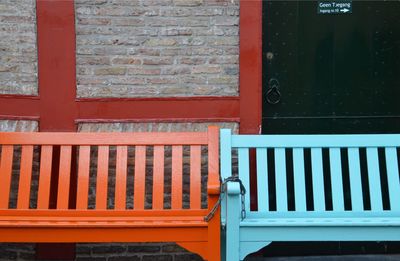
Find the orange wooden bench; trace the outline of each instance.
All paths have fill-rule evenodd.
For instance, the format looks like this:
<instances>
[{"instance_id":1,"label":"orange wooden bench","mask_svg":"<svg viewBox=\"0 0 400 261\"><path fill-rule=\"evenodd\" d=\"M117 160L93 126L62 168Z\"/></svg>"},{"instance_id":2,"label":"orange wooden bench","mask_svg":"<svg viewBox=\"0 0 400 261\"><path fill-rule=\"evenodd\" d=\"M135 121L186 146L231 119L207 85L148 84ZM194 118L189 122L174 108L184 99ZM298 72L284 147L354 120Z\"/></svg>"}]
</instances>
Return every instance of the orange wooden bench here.
<instances>
[{"instance_id":1,"label":"orange wooden bench","mask_svg":"<svg viewBox=\"0 0 400 261\"><path fill-rule=\"evenodd\" d=\"M207 132L195 133L0 133L1 154L0 161L0 242L174 242L208 260L220 260L220 216L219 209L209 222L205 218L219 198L219 129L211 126ZM207 204L202 203L202 193L207 196ZM115 185L109 179L109 175L115 175ZM77 177L73 178L74 168L76 168ZM95 189L95 193L89 193L89 188ZM170 176L170 182L166 179L168 171ZM52 208L52 197L56 198ZM207 172L209 178L204 182ZM33 174L37 168L37 177ZM76 202L70 201L76 196ZM152 197L145 197L152 192ZM131 208L127 201L132 201ZM75 192L71 198L71 190ZM185 198L188 203L185 208Z\"/></svg>"}]
</instances>

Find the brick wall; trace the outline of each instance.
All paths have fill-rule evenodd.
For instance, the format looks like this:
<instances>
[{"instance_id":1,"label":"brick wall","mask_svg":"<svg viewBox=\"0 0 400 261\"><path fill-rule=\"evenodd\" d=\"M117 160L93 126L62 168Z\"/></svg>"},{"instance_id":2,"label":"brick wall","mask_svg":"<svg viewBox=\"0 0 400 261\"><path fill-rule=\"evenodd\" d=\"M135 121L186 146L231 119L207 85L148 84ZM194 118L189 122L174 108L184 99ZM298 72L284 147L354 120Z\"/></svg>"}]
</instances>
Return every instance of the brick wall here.
<instances>
[{"instance_id":1,"label":"brick wall","mask_svg":"<svg viewBox=\"0 0 400 261\"><path fill-rule=\"evenodd\" d=\"M37 59L36 36L36 0L1 0L0 3L0 94L20 94L33 95L37 94Z\"/></svg>"},{"instance_id":2,"label":"brick wall","mask_svg":"<svg viewBox=\"0 0 400 261\"><path fill-rule=\"evenodd\" d=\"M188 132L194 132L207 131L208 126L217 126L221 128L227 128L232 129L234 133L238 133L239 127L239 123L227 122L217 122L195 123L191 122L183 123L162 123L151 122L147 123L83 123L78 125L78 131L83 132L144 132L175 132L179 131Z\"/></svg>"},{"instance_id":3,"label":"brick wall","mask_svg":"<svg viewBox=\"0 0 400 261\"><path fill-rule=\"evenodd\" d=\"M226 96L238 94L238 86L239 0L76 0L77 64L77 96L82 97L151 97L182 96Z\"/></svg>"}]
</instances>

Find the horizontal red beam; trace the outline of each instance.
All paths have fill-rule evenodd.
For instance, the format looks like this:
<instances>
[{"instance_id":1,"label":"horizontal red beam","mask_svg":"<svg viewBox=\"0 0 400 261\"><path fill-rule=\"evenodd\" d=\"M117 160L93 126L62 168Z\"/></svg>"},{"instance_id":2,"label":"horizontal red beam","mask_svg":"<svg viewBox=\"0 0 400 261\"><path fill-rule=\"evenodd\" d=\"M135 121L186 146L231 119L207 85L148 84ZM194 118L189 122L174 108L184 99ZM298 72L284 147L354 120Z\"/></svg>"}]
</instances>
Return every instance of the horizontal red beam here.
<instances>
[{"instance_id":1,"label":"horizontal red beam","mask_svg":"<svg viewBox=\"0 0 400 261\"><path fill-rule=\"evenodd\" d=\"M133 119L137 120L142 119L195 119L237 119L239 116L239 97L229 97L219 98L215 97L213 98L194 99L188 98L172 98L156 99L151 101L143 99L122 100L118 99L102 100L78 100L77 105L78 119L86 119L88 120L101 118L111 120L126 120Z\"/></svg>"},{"instance_id":2,"label":"horizontal red beam","mask_svg":"<svg viewBox=\"0 0 400 261\"><path fill-rule=\"evenodd\" d=\"M241 121L240 128L240 133L245 134L255 134L260 133L261 129L262 107L261 99L262 95L262 8L263 0L258 0L250 1L242 0L240 2L240 77L240 92L241 102L240 117Z\"/></svg>"},{"instance_id":3,"label":"horizontal red beam","mask_svg":"<svg viewBox=\"0 0 400 261\"><path fill-rule=\"evenodd\" d=\"M168 122L174 121L179 122L204 122L208 121L223 122L234 122L239 121L239 97L188 97L156 98L122 98L76 99L69 107L69 115L73 115L74 124L78 122L129 122L150 121L159 122L163 121ZM40 116L48 114L50 108L42 104L48 102L35 96L4 96L0 95L0 117L11 119L21 118L30 119L36 119ZM60 115L59 120L64 121L69 120Z\"/></svg>"},{"instance_id":4,"label":"horizontal red beam","mask_svg":"<svg viewBox=\"0 0 400 261\"><path fill-rule=\"evenodd\" d=\"M1 118L5 118L9 119L17 117L21 118L40 117L39 97L31 96L18 96L0 95L0 112Z\"/></svg>"},{"instance_id":5,"label":"horizontal red beam","mask_svg":"<svg viewBox=\"0 0 400 261\"><path fill-rule=\"evenodd\" d=\"M240 122L240 118L166 118L162 119L158 118L150 118L146 119L123 119L125 120L119 119L114 120L106 119L79 119L75 120L76 125L77 124L84 123L145 123L196 123L219 122ZM0 114L0 118L1 120L1 116Z\"/></svg>"}]
</instances>

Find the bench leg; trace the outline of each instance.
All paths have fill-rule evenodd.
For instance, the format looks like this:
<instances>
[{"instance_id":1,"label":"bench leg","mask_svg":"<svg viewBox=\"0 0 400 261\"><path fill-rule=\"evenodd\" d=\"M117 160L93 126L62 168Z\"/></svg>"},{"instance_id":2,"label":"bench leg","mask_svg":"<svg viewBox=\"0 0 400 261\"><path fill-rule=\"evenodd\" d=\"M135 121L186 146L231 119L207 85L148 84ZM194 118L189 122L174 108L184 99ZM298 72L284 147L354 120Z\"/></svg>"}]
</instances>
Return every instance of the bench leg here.
<instances>
[{"instance_id":1,"label":"bench leg","mask_svg":"<svg viewBox=\"0 0 400 261\"><path fill-rule=\"evenodd\" d=\"M240 197L239 193L228 193L232 189L236 191L240 191L241 190L235 187L239 185L236 183L228 183L228 192L226 196L226 240L225 238L226 244L226 251L225 253L226 261L240 261L240 244L239 246L240 239L240 235L239 231L240 227L240 220L241 206Z\"/></svg>"},{"instance_id":2,"label":"bench leg","mask_svg":"<svg viewBox=\"0 0 400 261\"><path fill-rule=\"evenodd\" d=\"M219 224L210 224L210 227L213 226L217 227L218 230L212 229L209 230L208 249L208 261L219 261L221 260L221 256L220 237L220 227L219 225L220 219L218 214L218 218L216 215L211 222L215 223L216 220Z\"/></svg>"}]
</instances>

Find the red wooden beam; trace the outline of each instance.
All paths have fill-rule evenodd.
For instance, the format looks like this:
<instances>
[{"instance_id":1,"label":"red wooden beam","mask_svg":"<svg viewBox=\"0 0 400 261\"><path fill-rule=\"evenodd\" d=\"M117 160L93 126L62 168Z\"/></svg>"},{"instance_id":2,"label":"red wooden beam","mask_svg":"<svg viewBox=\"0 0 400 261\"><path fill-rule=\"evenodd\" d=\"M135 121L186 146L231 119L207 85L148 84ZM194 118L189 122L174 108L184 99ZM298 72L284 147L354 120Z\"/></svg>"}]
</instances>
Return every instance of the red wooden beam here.
<instances>
[{"instance_id":1,"label":"red wooden beam","mask_svg":"<svg viewBox=\"0 0 400 261\"><path fill-rule=\"evenodd\" d=\"M0 117L3 119L12 119L16 117L24 118L28 118L32 117L34 118L38 118L40 114L39 106L39 97L32 96L12 95L0 95Z\"/></svg>"},{"instance_id":2,"label":"red wooden beam","mask_svg":"<svg viewBox=\"0 0 400 261\"><path fill-rule=\"evenodd\" d=\"M132 119L138 120L157 119L178 119L182 120L193 119L208 119L211 121L221 119L238 119L239 115L239 97L204 97L202 98L175 98L145 99L81 99L77 100L78 112L78 118L81 119L92 120L90 119L117 120L124 121Z\"/></svg>"},{"instance_id":3,"label":"red wooden beam","mask_svg":"<svg viewBox=\"0 0 400 261\"><path fill-rule=\"evenodd\" d=\"M38 61L39 75L39 91L41 100L40 105L41 116L40 127L40 131L75 131L74 121L76 112L75 107L76 86L75 39L75 12L73 0L37 0Z\"/></svg>"},{"instance_id":4,"label":"red wooden beam","mask_svg":"<svg viewBox=\"0 0 400 261\"><path fill-rule=\"evenodd\" d=\"M36 0L37 24L38 68L38 77L40 100L38 105L40 112L40 120L39 125L40 131L75 131L76 129L74 122L76 112L75 107L76 86L75 39L75 9L73 0ZM75 260L75 244L37 244L36 251L36 257L41 260L46 259L50 259ZM56 179L58 175L58 167L59 161L54 156L53 163L52 181ZM52 184L51 200L51 204L55 202L56 189L56 184ZM76 176L72 173L72 177Z\"/></svg>"},{"instance_id":5,"label":"red wooden beam","mask_svg":"<svg viewBox=\"0 0 400 261\"><path fill-rule=\"evenodd\" d=\"M262 105L261 101L262 97L262 0L240 0L240 60L239 58L240 67L240 133L247 134L257 134L261 132L262 109ZM257 209L257 190L256 155L254 150L250 150L250 199L251 209Z\"/></svg>"},{"instance_id":6,"label":"red wooden beam","mask_svg":"<svg viewBox=\"0 0 400 261\"><path fill-rule=\"evenodd\" d=\"M102 122L113 122L117 121L122 122L137 121L161 121L166 122L170 121L189 122L187 121L204 122L210 121L219 122L223 121L230 122L239 122L239 107L240 101L239 97L196 97L192 98L188 97L180 98L130 98L126 99L110 98L98 98L77 99L73 98L74 103L61 97L72 98L64 89L54 90L45 86L41 88L41 97L10 96L0 95L0 118L5 119L12 119L21 118L35 120L41 118L40 131L74 131L76 128L71 126L77 122L91 122L95 121ZM60 96L58 93L65 94Z\"/></svg>"},{"instance_id":7,"label":"red wooden beam","mask_svg":"<svg viewBox=\"0 0 400 261\"><path fill-rule=\"evenodd\" d=\"M254 0L250 1L246 0L241 0L240 3L240 83L240 132L250 134L260 133L261 129L262 108L261 104L262 86L262 0Z\"/></svg>"}]
</instances>

